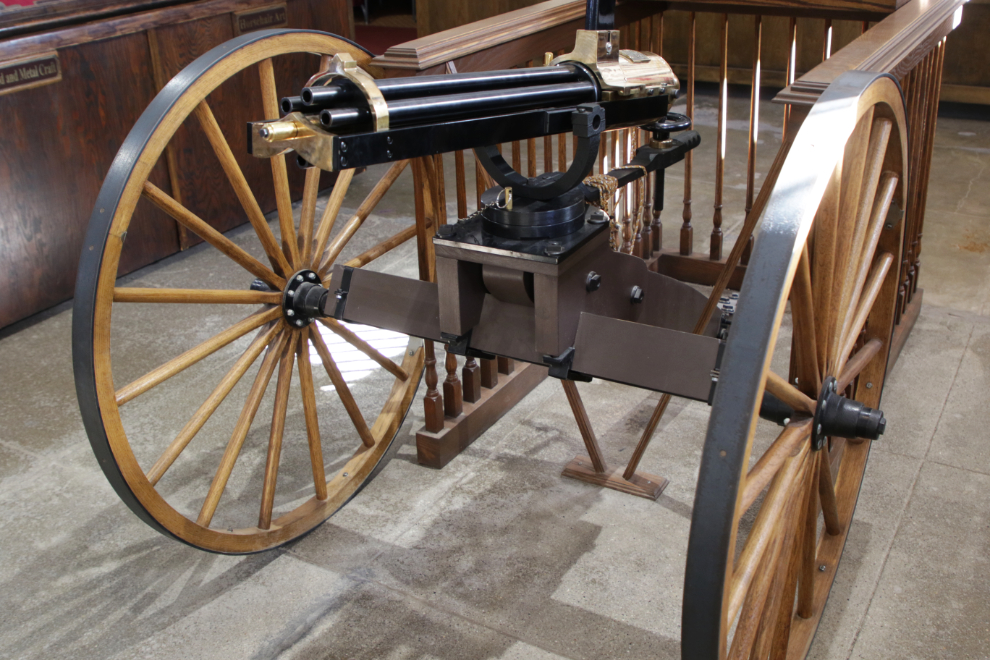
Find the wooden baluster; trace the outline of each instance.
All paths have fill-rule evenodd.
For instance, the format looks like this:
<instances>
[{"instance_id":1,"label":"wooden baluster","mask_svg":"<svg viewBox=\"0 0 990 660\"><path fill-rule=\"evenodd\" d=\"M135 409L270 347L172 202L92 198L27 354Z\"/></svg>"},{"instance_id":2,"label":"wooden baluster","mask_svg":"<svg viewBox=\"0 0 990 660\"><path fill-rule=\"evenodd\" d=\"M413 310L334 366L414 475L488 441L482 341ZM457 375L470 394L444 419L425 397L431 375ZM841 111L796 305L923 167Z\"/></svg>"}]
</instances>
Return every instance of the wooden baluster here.
<instances>
[{"instance_id":1,"label":"wooden baluster","mask_svg":"<svg viewBox=\"0 0 990 660\"><path fill-rule=\"evenodd\" d=\"M650 241L646 248L647 258L652 257L652 253L660 251L663 247L661 213L663 206L663 188L661 175L655 173L649 177L650 181L647 187L647 202L650 208L650 214L644 216L644 221L648 219L652 220L649 230ZM658 14L651 17L651 46L654 52L662 57L663 47L663 28L664 12Z\"/></svg>"},{"instance_id":2,"label":"wooden baluster","mask_svg":"<svg viewBox=\"0 0 990 660\"><path fill-rule=\"evenodd\" d=\"M478 211L482 208L481 196L486 189L486 180L487 174L484 170L480 162L475 158L476 200L476 202Z\"/></svg>"},{"instance_id":3,"label":"wooden baluster","mask_svg":"<svg viewBox=\"0 0 990 660\"><path fill-rule=\"evenodd\" d=\"M511 143L511 158L512 168L517 172L522 173L522 160L521 145L519 141L515 141Z\"/></svg>"},{"instance_id":4,"label":"wooden baluster","mask_svg":"<svg viewBox=\"0 0 990 660\"><path fill-rule=\"evenodd\" d=\"M832 36L833 32L832 27L832 19L828 18L825 19L823 39L823 49L822 60L824 61L828 60L831 56Z\"/></svg>"},{"instance_id":5,"label":"wooden baluster","mask_svg":"<svg viewBox=\"0 0 990 660\"><path fill-rule=\"evenodd\" d=\"M688 151L684 158L684 190L682 218L683 222L680 232L680 255L690 255L693 251L693 228L691 224L692 215L691 202L691 193L693 162L693 151ZM696 13L691 11L688 50L688 70L687 77L686 114L693 124L694 110L695 66L696 42Z\"/></svg>"},{"instance_id":6,"label":"wooden baluster","mask_svg":"<svg viewBox=\"0 0 990 660\"><path fill-rule=\"evenodd\" d=\"M785 84L789 86L794 83L796 66L797 61L796 38L797 25L796 18L792 17L789 23L788 37L789 49L785 78ZM787 132L790 124L790 119L791 105L785 105L782 139L786 141L788 136Z\"/></svg>"},{"instance_id":7,"label":"wooden baluster","mask_svg":"<svg viewBox=\"0 0 990 660\"><path fill-rule=\"evenodd\" d=\"M442 399L437 388L438 380L434 342L427 339L424 343L425 355L424 365L427 390L424 400L425 426L427 431L436 433L444 429L444 407Z\"/></svg>"},{"instance_id":8,"label":"wooden baluster","mask_svg":"<svg viewBox=\"0 0 990 660\"><path fill-rule=\"evenodd\" d=\"M565 172L567 168L567 147L566 134L560 134L557 136L558 158L558 167L556 171Z\"/></svg>"},{"instance_id":9,"label":"wooden baluster","mask_svg":"<svg viewBox=\"0 0 990 660\"><path fill-rule=\"evenodd\" d=\"M510 358L499 356L497 359L498 369L498 373L506 375L513 373L514 369L514 361Z\"/></svg>"},{"instance_id":10,"label":"wooden baluster","mask_svg":"<svg viewBox=\"0 0 990 660\"><path fill-rule=\"evenodd\" d=\"M455 418L462 414L462 390L461 383L457 376L457 360L456 355L447 350L445 360L445 367L447 375L443 383L443 406L444 414L448 417Z\"/></svg>"},{"instance_id":11,"label":"wooden baluster","mask_svg":"<svg viewBox=\"0 0 990 660\"><path fill-rule=\"evenodd\" d=\"M456 190L458 219L467 218L466 178L464 155L464 151L455 151L455 158Z\"/></svg>"},{"instance_id":12,"label":"wooden baluster","mask_svg":"<svg viewBox=\"0 0 990 660\"><path fill-rule=\"evenodd\" d=\"M622 207L622 218L621 222L622 240L621 249L623 253L631 254L633 249L633 233L634 209L633 204L635 192L635 186L625 186ZM616 161L617 164L625 165L631 160L629 156L629 134L631 129L621 129L615 133L620 144Z\"/></svg>"},{"instance_id":13,"label":"wooden baluster","mask_svg":"<svg viewBox=\"0 0 990 660\"><path fill-rule=\"evenodd\" d=\"M920 206L921 189L920 172L923 165L927 115L926 109L929 102L931 90L932 68L933 53L928 53L918 66L920 74L917 106L914 115L910 142L914 145L909 176L911 189L908 203L912 210L910 227L904 247L908 262L907 267L907 278L905 288L905 306L911 302L915 285L915 252L918 220L923 210Z\"/></svg>"},{"instance_id":14,"label":"wooden baluster","mask_svg":"<svg viewBox=\"0 0 990 660\"><path fill-rule=\"evenodd\" d=\"M937 45L936 63L934 73L934 86L929 107L929 133L924 156L922 173L918 180L922 188L921 200L919 204L920 212L914 234L915 245L914 250L915 266L915 278L913 284L916 291L920 272L920 254L922 247L921 242L922 238L933 149L933 143L937 125L938 102L940 97L945 51L946 37Z\"/></svg>"},{"instance_id":15,"label":"wooden baluster","mask_svg":"<svg viewBox=\"0 0 990 660\"><path fill-rule=\"evenodd\" d=\"M745 209L745 215L748 217L752 209L755 189L755 170L758 134L761 72L761 55L762 17L758 14L755 18L754 49L748 142L747 175L747 183ZM752 250L754 237L750 235L741 257L741 262L748 265Z\"/></svg>"},{"instance_id":16,"label":"wooden baluster","mask_svg":"<svg viewBox=\"0 0 990 660\"><path fill-rule=\"evenodd\" d=\"M634 186L633 219L633 227L632 254L644 259L644 241L643 230L644 226L643 203L645 197L642 185L646 178L645 176L631 184ZM635 128L631 129L632 145L632 155L639 146L640 131Z\"/></svg>"},{"instance_id":17,"label":"wooden baluster","mask_svg":"<svg viewBox=\"0 0 990 660\"><path fill-rule=\"evenodd\" d=\"M481 391L481 375L479 366L474 357L467 357L462 371L463 395L463 401L474 403L480 399Z\"/></svg>"},{"instance_id":18,"label":"wooden baluster","mask_svg":"<svg viewBox=\"0 0 990 660\"><path fill-rule=\"evenodd\" d=\"M482 359L480 376L481 386L488 389L494 388L498 383L498 361L496 357L491 359Z\"/></svg>"},{"instance_id":19,"label":"wooden baluster","mask_svg":"<svg viewBox=\"0 0 990 660\"><path fill-rule=\"evenodd\" d=\"M906 106L909 129L908 152L908 189L906 197L907 205L905 212L904 229L905 241L900 268L897 307L897 320L906 311L910 264L913 260L910 249L912 241L916 208L912 202L913 194L917 184L914 167L918 159L917 141L915 135L920 94L923 83L921 72L923 63L919 63L911 72L909 77L910 95L907 99Z\"/></svg>"},{"instance_id":20,"label":"wooden baluster","mask_svg":"<svg viewBox=\"0 0 990 660\"><path fill-rule=\"evenodd\" d=\"M663 246L662 224L660 219L663 208L664 208L665 178L661 172L657 172L652 175L652 216L653 222L651 230L652 246L654 251L659 252Z\"/></svg>"},{"instance_id":21,"label":"wooden baluster","mask_svg":"<svg viewBox=\"0 0 990 660\"><path fill-rule=\"evenodd\" d=\"M538 173L537 162L536 141L534 137L527 140L527 176L532 178L537 176Z\"/></svg>"},{"instance_id":22,"label":"wooden baluster","mask_svg":"<svg viewBox=\"0 0 990 660\"><path fill-rule=\"evenodd\" d=\"M722 255L722 212L724 177L724 165L726 144L727 84L727 68L728 14L723 14L720 41L720 71L719 102L716 155L715 190L715 196L713 220L713 228L710 239L710 260L720 260Z\"/></svg>"},{"instance_id":23,"label":"wooden baluster","mask_svg":"<svg viewBox=\"0 0 990 660\"><path fill-rule=\"evenodd\" d=\"M653 217L653 188L654 176L651 174L647 174L643 178L640 184L642 188L642 208L641 213L642 231L642 244L640 256L644 259L651 259L654 249L654 242L653 233L654 225L658 224L658 220ZM643 140L648 142L650 138L648 134L641 136Z\"/></svg>"}]
</instances>

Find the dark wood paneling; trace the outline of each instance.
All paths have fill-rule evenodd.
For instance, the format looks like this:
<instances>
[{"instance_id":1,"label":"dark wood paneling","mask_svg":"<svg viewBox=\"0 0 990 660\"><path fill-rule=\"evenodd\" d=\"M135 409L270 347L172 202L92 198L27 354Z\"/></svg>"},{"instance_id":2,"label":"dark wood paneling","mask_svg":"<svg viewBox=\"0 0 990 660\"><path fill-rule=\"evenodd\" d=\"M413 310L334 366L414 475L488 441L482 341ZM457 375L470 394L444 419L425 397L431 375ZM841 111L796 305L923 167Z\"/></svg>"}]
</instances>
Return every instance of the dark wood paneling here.
<instances>
[{"instance_id":1,"label":"dark wood paneling","mask_svg":"<svg viewBox=\"0 0 990 660\"><path fill-rule=\"evenodd\" d=\"M0 261L0 328L71 297L85 229L104 176L128 131L154 95L146 37L138 33L119 39L60 50L63 79L57 83L0 96L0 114L7 128L0 133ZM178 246L174 223L156 211L148 209L148 221L128 234L125 272L174 252ZM166 172L162 168L154 174L156 182L167 187Z\"/></svg>"}]
</instances>

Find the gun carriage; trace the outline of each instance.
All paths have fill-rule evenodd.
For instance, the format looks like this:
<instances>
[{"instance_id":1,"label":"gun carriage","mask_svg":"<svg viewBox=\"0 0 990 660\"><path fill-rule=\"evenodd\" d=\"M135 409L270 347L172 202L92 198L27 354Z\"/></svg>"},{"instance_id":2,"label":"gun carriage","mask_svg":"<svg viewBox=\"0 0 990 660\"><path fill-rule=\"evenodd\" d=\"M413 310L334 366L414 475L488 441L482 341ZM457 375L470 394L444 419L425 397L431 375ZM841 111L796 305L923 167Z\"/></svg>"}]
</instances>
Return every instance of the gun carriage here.
<instances>
[{"instance_id":1,"label":"gun carriage","mask_svg":"<svg viewBox=\"0 0 990 660\"><path fill-rule=\"evenodd\" d=\"M885 430L880 402L897 314L907 193L908 131L902 90L890 75L853 71L841 75L791 131L710 293L654 271L644 261L659 242L648 213L663 209L665 172L701 143L688 118L669 111L680 82L661 56L623 46L613 24L614 4L589 2L586 29L578 31L573 48L534 68L382 79L369 54L345 39L318 32L275 30L244 35L204 54L165 87L134 127L111 168L93 214L80 267L73 335L77 390L87 430L104 473L127 505L151 527L182 542L215 552L244 553L270 549L304 535L337 511L383 468L437 342L470 360L503 357L544 366L563 383L577 414L581 409L575 381L603 378L663 393L632 462L616 481L656 497L663 488L636 472L637 464L672 395L712 404L693 514L684 597L683 658L766 657L772 648L803 658L817 626L851 522L870 444ZM473 148L478 161L479 210L451 224L403 230L344 262L341 255L408 160ZM218 251L217 280L187 289L135 288L117 284L117 268L128 229L153 204ZM256 234L251 245L226 237L148 178L177 132L192 130L208 139ZM120 411L147 390L184 379L187 369L237 341L238 357L172 440L144 436ZM167 316L174 303L196 303L219 314L242 305L261 307L171 360L113 328L137 306ZM269 226L242 172L246 153L235 153L212 110L227 81L245 74L258 76L263 116L247 125L245 151L270 163L278 210L278 235ZM260 475L260 505L218 507L272 379L271 424ZM529 177L505 160L496 144L574 134L570 162ZM235 389L243 401L221 455L197 453L220 464L203 475L177 461ZM431 263L420 280L364 267L416 235ZM351 391L322 327L381 366L374 378ZM344 226L334 227L356 168L392 164ZM322 56L302 89L282 90L276 82L279 58L302 52ZM322 363L346 415L328 421L317 404L311 361ZM407 336L395 361L348 328L359 323ZM619 162L604 160L603 132L626 128L640 146ZM114 354L119 350L145 350L157 365L142 376L115 373ZM748 263L735 314L723 313L717 305L745 252ZM287 158L307 170L298 225L287 181ZM635 224L616 222L616 196L635 194L647 211ZM290 463L304 475L287 476L282 454L289 436L307 455ZM335 175L334 188L319 219L316 200L323 171ZM605 465L594 439L586 437L589 473L604 475ZM287 415L291 389L301 391L301 414ZM238 384L260 358L252 383ZM372 422L363 417L373 404L380 412ZM759 220L759 241L748 251Z\"/></svg>"}]
</instances>

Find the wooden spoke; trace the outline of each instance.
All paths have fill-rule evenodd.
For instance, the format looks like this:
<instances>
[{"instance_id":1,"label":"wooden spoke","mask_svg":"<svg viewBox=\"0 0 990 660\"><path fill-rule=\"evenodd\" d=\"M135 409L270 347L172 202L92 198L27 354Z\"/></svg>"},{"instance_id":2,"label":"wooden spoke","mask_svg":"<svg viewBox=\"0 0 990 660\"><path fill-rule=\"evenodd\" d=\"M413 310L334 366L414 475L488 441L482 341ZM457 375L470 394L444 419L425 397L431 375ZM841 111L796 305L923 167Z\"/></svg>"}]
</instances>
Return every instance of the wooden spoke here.
<instances>
[{"instance_id":1,"label":"wooden spoke","mask_svg":"<svg viewBox=\"0 0 990 660\"><path fill-rule=\"evenodd\" d=\"M283 331L270 346L253 383L206 497L196 523L207 528L213 517L243 444L283 350L288 333Z\"/></svg>"},{"instance_id":2,"label":"wooden spoke","mask_svg":"<svg viewBox=\"0 0 990 660\"><path fill-rule=\"evenodd\" d=\"M842 532L842 525L839 518L836 498L830 463L830 459L827 454L819 457L820 473L818 478L819 496L826 530L829 535L836 535Z\"/></svg>"},{"instance_id":3,"label":"wooden spoke","mask_svg":"<svg viewBox=\"0 0 990 660\"><path fill-rule=\"evenodd\" d=\"M779 470L787 458L795 453L795 449L802 443L809 442L812 420L806 419L801 421L793 421L785 427L774 442L760 458L747 475L739 509L740 513L747 511L763 490Z\"/></svg>"},{"instance_id":4,"label":"wooden spoke","mask_svg":"<svg viewBox=\"0 0 990 660\"><path fill-rule=\"evenodd\" d=\"M203 100L197 107L194 112L241 204L275 270L285 276L291 275L291 268L280 248L248 183L207 102Z\"/></svg>"},{"instance_id":5,"label":"wooden spoke","mask_svg":"<svg viewBox=\"0 0 990 660\"><path fill-rule=\"evenodd\" d=\"M147 474L148 481L154 486L161 478L220 405L273 338L284 326L283 321L278 321L266 330L261 331L249 347L235 363L180 432L154 464Z\"/></svg>"},{"instance_id":6,"label":"wooden spoke","mask_svg":"<svg viewBox=\"0 0 990 660\"><path fill-rule=\"evenodd\" d=\"M123 387L116 392L116 403L122 405L196 363L249 332L280 317L282 313L281 308L273 308L250 316L186 352Z\"/></svg>"},{"instance_id":7,"label":"wooden spoke","mask_svg":"<svg viewBox=\"0 0 990 660\"><path fill-rule=\"evenodd\" d=\"M739 612L745 597L756 574L760 562L779 526L787 521L781 521L781 514L790 500L793 485L806 468L810 446L806 443L796 455L787 457L780 471L771 484L770 488L751 529L732 575L729 590L728 621L733 621Z\"/></svg>"},{"instance_id":8,"label":"wooden spoke","mask_svg":"<svg viewBox=\"0 0 990 660\"><path fill-rule=\"evenodd\" d=\"M409 376L400 366L377 350L344 325L332 318L320 318L319 321L325 326L394 375L402 380L406 380Z\"/></svg>"},{"instance_id":9,"label":"wooden spoke","mask_svg":"<svg viewBox=\"0 0 990 660\"><path fill-rule=\"evenodd\" d=\"M284 288L285 279L277 275L270 269L227 238L221 233L208 224L147 180L144 184L142 194L153 203L179 223L197 235L257 277L277 289Z\"/></svg>"},{"instance_id":10,"label":"wooden spoke","mask_svg":"<svg viewBox=\"0 0 990 660\"><path fill-rule=\"evenodd\" d=\"M328 241L341 207L354 174L354 169L340 171L332 190L315 236L313 249L310 255L310 268L317 268Z\"/></svg>"},{"instance_id":11,"label":"wooden spoke","mask_svg":"<svg viewBox=\"0 0 990 660\"><path fill-rule=\"evenodd\" d=\"M767 371L766 390L775 396L793 409L798 413L805 413L813 416L817 406L816 402L789 383L783 378L772 371Z\"/></svg>"},{"instance_id":12,"label":"wooden spoke","mask_svg":"<svg viewBox=\"0 0 990 660\"><path fill-rule=\"evenodd\" d=\"M767 601L772 585L777 581L775 567L783 549L784 535L780 534L779 538L772 540L769 548L761 557L759 567L743 603L739 619L728 656L728 660L748 660L767 609ZM790 515L792 507L789 506L782 517L784 524L794 516Z\"/></svg>"},{"instance_id":13,"label":"wooden spoke","mask_svg":"<svg viewBox=\"0 0 990 660\"><path fill-rule=\"evenodd\" d=\"M817 570L816 558L817 540L817 533L820 463L822 456L821 452L816 452L811 462L811 484L807 494L806 510L803 517L804 525L804 531L802 547L801 574L799 580L798 601L797 614L803 618L809 618L813 612L815 593L814 583Z\"/></svg>"},{"instance_id":14,"label":"wooden spoke","mask_svg":"<svg viewBox=\"0 0 990 660\"><path fill-rule=\"evenodd\" d=\"M836 370L841 370L845 363L845 357L850 354L855 345L856 339L864 325L883 284L884 279L894 260L893 255L885 252L876 259L864 289L864 295L860 302L846 336L843 340L836 365Z\"/></svg>"},{"instance_id":15,"label":"wooden spoke","mask_svg":"<svg viewBox=\"0 0 990 660\"><path fill-rule=\"evenodd\" d=\"M861 251L858 266L851 289L852 293L847 310L853 310L857 308L870 268L873 263L875 253L898 182L898 177L890 172L886 172L880 184L880 193L876 196L870 220L865 243ZM846 313L842 329L842 336L846 338L853 320L853 314Z\"/></svg>"},{"instance_id":16,"label":"wooden spoke","mask_svg":"<svg viewBox=\"0 0 990 660\"><path fill-rule=\"evenodd\" d=\"M300 388L303 403L303 407L315 489L317 500L327 500L327 488L318 417L313 378L309 355L309 339L310 327L305 327L298 348L298 357Z\"/></svg>"},{"instance_id":17,"label":"wooden spoke","mask_svg":"<svg viewBox=\"0 0 990 660\"><path fill-rule=\"evenodd\" d=\"M294 269L302 268L294 222L292 204L284 153L270 158L271 163L283 250ZM279 103L272 59L268 58L258 63L261 87L263 111L267 120L272 120L280 118Z\"/></svg>"},{"instance_id":18,"label":"wooden spoke","mask_svg":"<svg viewBox=\"0 0 990 660\"><path fill-rule=\"evenodd\" d=\"M305 180L301 208L301 214L299 228L299 242L300 252L303 264L308 264L312 263L313 236L315 221L316 204L318 199L320 179L322 172L319 168L313 167L307 170Z\"/></svg>"},{"instance_id":19,"label":"wooden spoke","mask_svg":"<svg viewBox=\"0 0 990 660\"><path fill-rule=\"evenodd\" d=\"M826 359L823 363L827 374L833 372L839 348L843 314L849 299L849 284L854 274L855 264L859 251L853 247L855 239L861 232L861 223L858 214L862 192L864 172L870 157L872 117L873 113L871 108L861 119L847 142L841 168L842 193L839 197L838 216L841 220L837 233L837 248L835 252L834 271L829 298Z\"/></svg>"},{"instance_id":20,"label":"wooden spoke","mask_svg":"<svg viewBox=\"0 0 990 660\"><path fill-rule=\"evenodd\" d=\"M340 252L347 244L352 236L364 222L407 165L409 161L401 161L392 165L388 171L369 193L355 213L348 221L346 225L330 244L320 264L318 271L320 277L324 278Z\"/></svg>"},{"instance_id":21,"label":"wooden spoke","mask_svg":"<svg viewBox=\"0 0 990 660\"><path fill-rule=\"evenodd\" d=\"M376 444L374 438L370 431L360 410L324 341L318 332L311 332L309 335L340 398L365 447L372 447Z\"/></svg>"},{"instance_id":22,"label":"wooden spoke","mask_svg":"<svg viewBox=\"0 0 990 660\"><path fill-rule=\"evenodd\" d=\"M878 210L875 206L876 195L880 181L882 168L892 127L891 121L884 118L876 118L873 123L858 203L851 238L844 252L848 259L844 269L838 275L843 284L838 300L838 305L833 308L839 312L835 315L836 325L832 337L838 349L850 321L851 311L855 309L861 283L857 275L863 265L872 262L872 254L863 257L865 244L868 238L873 238L870 231L872 223L879 239L879 228L876 224Z\"/></svg>"},{"instance_id":23,"label":"wooden spoke","mask_svg":"<svg viewBox=\"0 0 990 660\"><path fill-rule=\"evenodd\" d=\"M396 233L396 234L345 263L346 266L353 267L362 267L367 264L416 236L417 230L417 226L413 225Z\"/></svg>"},{"instance_id":24,"label":"wooden spoke","mask_svg":"<svg viewBox=\"0 0 990 660\"><path fill-rule=\"evenodd\" d=\"M264 475L258 527L262 529L270 529L281 449L284 435L286 415L297 344L301 332L293 331L282 353L277 381L266 463Z\"/></svg>"},{"instance_id":25,"label":"wooden spoke","mask_svg":"<svg viewBox=\"0 0 990 660\"><path fill-rule=\"evenodd\" d=\"M794 356L798 378L798 387L805 392L818 392L821 388L821 376L817 356L817 344L815 335L814 300L812 292L812 283L809 252L806 245L791 289L790 296L794 338Z\"/></svg>"},{"instance_id":26,"label":"wooden spoke","mask_svg":"<svg viewBox=\"0 0 990 660\"><path fill-rule=\"evenodd\" d=\"M869 341L853 356L847 361L840 375L837 379L837 391L841 392L845 390L880 350L884 346L881 340L874 338Z\"/></svg>"},{"instance_id":27,"label":"wooden spoke","mask_svg":"<svg viewBox=\"0 0 990 660\"><path fill-rule=\"evenodd\" d=\"M817 211L813 225L814 233L814 240L811 252L815 266L812 272L815 312L815 335L817 346L817 361L822 374L826 367L828 339L830 328L828 321L832 316L831 295L836 254L839 196L841 181L841 163L833 173Z\"/></svg>"},{"instance_id":28,"label":"wooden spoke","mask_svg":"<svg viewBox=\"0 0 990 660\"><path fill-rule=\"evenodd\" d=\"M116 287L114 291L113 301L129 303L184 303L207 304L280 304L282 296L281 292L269 292L246 290L225 290L150 288L128 287Z\"/></svg>"}]
</instances>

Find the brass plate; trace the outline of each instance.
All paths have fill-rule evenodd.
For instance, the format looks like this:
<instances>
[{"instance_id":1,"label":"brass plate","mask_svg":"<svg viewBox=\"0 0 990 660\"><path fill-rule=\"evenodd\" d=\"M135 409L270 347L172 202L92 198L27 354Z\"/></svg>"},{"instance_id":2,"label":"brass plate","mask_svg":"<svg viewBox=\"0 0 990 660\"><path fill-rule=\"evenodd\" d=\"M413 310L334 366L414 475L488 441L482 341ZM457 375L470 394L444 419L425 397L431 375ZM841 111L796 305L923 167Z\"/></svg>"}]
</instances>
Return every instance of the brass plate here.
<instances>
[{"instance_id":1,"label":"brass plate","mask_svg":"<svg viewBox=\"0 0 990 660\"><path fill-rule=\"evenodd\" d=\"M62 76L58 52L53 52L27 59L4 62L0 63L0 95L32 88L60 81Z\"/></svg>"},{"instance_id":2,"label":"brass plate","mask_svg":"<svg viewBox=\"0 0 990 660\"><path fill-rule=\"evenodd\" d=\"M255 30L283 27L288 26L286 4L282 3L255 9L237 12L232 15L234 36L238 36Z\"/></svg>"}]
</instances>

